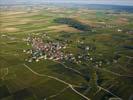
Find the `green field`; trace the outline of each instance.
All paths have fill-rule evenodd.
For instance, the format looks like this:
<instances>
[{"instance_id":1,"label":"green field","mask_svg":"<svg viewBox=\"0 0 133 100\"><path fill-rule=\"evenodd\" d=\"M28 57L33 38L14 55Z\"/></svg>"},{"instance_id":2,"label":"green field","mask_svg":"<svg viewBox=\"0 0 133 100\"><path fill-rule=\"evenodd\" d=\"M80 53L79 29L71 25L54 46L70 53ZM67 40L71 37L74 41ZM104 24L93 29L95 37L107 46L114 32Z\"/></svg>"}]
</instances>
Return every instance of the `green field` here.
<instances>
[{"instance_id":1,"label":"green field","mask_svg":"<svg viewBox=\"0 0 133 100\"><path fill-rule=\"evenodd\" d=\"M0 19L0 100L89 100L113 100L111 98L116 98L114 100L129 100L133 95L133 41L133 18L133 13L122 12L120 13L113 13L113 11L107 10L92 10L84 8L79 8L75 9L71 8L64 8L52 6L41 7L41 6L36 7L32 7L30 11L28 6L21 7L17 6L18 7L1 8ZM27 42L24 40L30 35L40 37L44 39L44 41L59 41L61 42L68 41L67 47L63 52L69 52L75 55L87 53L84 51L84 47L88 46L92 49L87 52L94 61L86 61L81 58L81 63L77 64L72 62L65 62L65 66L61 63L50 60L42 60L38 62L33 61L31 64L24 59L28 59L29 55L23 52L23 50L31 49L31 45L27 45ZM79 71L83 75L80 75L69 68ZM42 37L45 32L50 38ZM58 79L62 80L68 84L66 84L58 80ZM97 65L101 62L101 65ZM55 78L48 77L50 76ZM64 67L67 66L68 68Z\"/></svg>"}]
</instances>

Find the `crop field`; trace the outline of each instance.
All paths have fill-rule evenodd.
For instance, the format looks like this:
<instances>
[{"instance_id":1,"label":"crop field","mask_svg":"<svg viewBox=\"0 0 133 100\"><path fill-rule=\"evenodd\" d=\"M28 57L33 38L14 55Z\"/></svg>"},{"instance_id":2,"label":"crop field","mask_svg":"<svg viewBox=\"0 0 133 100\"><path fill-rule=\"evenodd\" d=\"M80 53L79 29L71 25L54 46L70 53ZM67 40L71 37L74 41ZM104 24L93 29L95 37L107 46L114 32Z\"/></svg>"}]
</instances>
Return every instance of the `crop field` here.
<instances>
[{"instance_id":1,"label":"crop field","mask_svg":"<svg viewBox=\"0 0 133 100\"><path fill-rule=\"evenodd\" d=\"M112 10L95 10L81 7L77 8L69 7L43 5L35 6L22 5L24 6L1 6L0 11L0 100L132 100L133 98L133 31L133 13L129 12L119 12ZM27 53L27 50L34 50L34 40L33 43L29 43L27 39L32 37L43 41L44 43L48 43L50 45L56 43L63 44L65 49L60 49L62 50L58 52L64 53L62 55L70 54L71 58L63 60L52 60L52 58L38 60L37 58L34 60L30 59L34 54ZM77 59L74 61L71 59Z\"/></svg>"}]
</instances>

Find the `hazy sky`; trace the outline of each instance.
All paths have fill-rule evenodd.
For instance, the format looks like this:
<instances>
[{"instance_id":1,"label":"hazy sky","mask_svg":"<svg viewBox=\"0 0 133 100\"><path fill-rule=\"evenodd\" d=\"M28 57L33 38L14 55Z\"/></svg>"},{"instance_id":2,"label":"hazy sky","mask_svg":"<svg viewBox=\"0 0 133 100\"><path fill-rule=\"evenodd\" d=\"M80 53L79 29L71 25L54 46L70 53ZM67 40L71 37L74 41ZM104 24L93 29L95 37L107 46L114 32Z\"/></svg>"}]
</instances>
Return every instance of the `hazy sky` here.
<instances>
[{"instance_id":1,"label":"hazy sky","mask_svg":"<svg viewBox=\"0 0 133 100\"><path fill-rule=\"evenodd\" d=\"M0 4L4 4L4 3L8 4L23 3L38 3L53 2L57 2L60 3L58 2L72 3L72 2L81 3L96 4L109 4L124 5L132 5L133 7L133 0L0 0Z\"/></svg>"}]
</instances>

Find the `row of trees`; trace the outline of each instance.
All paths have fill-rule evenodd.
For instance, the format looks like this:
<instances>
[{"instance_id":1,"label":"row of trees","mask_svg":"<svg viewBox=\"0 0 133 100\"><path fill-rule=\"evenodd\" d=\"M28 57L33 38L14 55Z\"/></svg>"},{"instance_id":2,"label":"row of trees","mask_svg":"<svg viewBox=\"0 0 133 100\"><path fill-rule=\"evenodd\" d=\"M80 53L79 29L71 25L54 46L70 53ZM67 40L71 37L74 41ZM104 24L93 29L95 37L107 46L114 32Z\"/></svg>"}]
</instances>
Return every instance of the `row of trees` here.
<instances>
[{"instance_id":1,"label":"row of trees","mask_svg":"<svg viewBox=\"0 0 133 100\"><path fill-rule=\"evenodd\" d=\"M82 31L91 31L91 27L88 25L86 25L74 19L70 18L58 18L54 20L56 23L64 24L68 24L70 26Z\"/></svg>"}]
</instances>

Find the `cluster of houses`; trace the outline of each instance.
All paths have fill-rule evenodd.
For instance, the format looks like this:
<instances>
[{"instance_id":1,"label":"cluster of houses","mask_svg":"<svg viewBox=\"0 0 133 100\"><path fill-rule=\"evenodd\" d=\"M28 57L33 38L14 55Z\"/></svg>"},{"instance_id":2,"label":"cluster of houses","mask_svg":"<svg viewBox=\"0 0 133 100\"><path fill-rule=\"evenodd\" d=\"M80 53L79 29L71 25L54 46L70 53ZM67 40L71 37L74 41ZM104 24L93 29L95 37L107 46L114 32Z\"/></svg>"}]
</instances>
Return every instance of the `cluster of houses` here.
<instances>
[{"instance_id":1,"label":"cluster of houses","mask_svg":"<svg viewBox=\"0 0 133 100\"><path fill-rule=\"evenodd\" d=\"M126 30L124 31L128 34L132 34L131 35L133 34L133 30Z\"/></svg>"},{"instance_id":2,"label":"cluster of houses","mask_svg":"<svg viewBox=\"0 0 133 100\"><path fill-rule=\"evenodd\" d=\"M66 53L62 50L67 48L67 44L63 44L59 42L47 42L45 43L42 38L36 37L28 37L27 42L27 44L32 46L32 48L27 50L23 50L23 52L27 52L25 53L30 54L30 58L25 60L29 62L35 61L37 62L41 60L42 59L47 59L57 61L67 61L71 62L80 63L83 61L91 61L94 59L92 58L91 58L89 53L85 54L87 53L83 54L79 54L75 55L71 53ZM89 51L89 47L88 46L84 49L87 51Z\"/></svg>"},{"instance_id":3,"label":"cluster of houses","mask_svg":"<svg viewBox=\"0 0 133 100\"><path fill-rule=\"evenodd\" d=\"M104 65L103 64L111 65L109 64L112 63L117 63L117 60L114 59L113 61L107 60L108 59L104 60L102 58L100 59L96 57L95 57L90 53L93 51L95 51L96 47L90 44L86 44L82 41L78 40L77 43L78 43L77 47L83 52L79 53L76 52L76 54L70 52L72 51L68 51L67 47L68 49L69 47L69 43L65 42L51 41L44 40L44 38L39 36L33 36L35 37L30 36L25 40L27 41L27 45L31 46L31 48L27 50L22 51L26 53L29 55L29 58L25 60L28 62L34 62L34 61L38 62L44 59L55 61L64 62L69 62L78 64L82 64L87 62L91 62L95 64L95 66L99 67ZM103 54L99 55L99 56L103 56L101 55ZM45 38L47 36L46 34Z\"/></svg>"},{"instance_id":4,"label":"cluster of houses","mask_svg":"<svg viewBox=\"0 0 133 100\"><path fill-rule=\"evenodd\" d=\"M123 29L125 30L120 29L116 30L119 32L123 32L129 34L133 35L131 34L133 34L133 30Z\"/></svg>"},{"instance_id":5,"label":"cluster of houses","mask_svg":"<svg viewBox=\"0 0 133 100\"><path fill-rule=\"evenodd\" d=\"M66 47L66 45L64 45L58 42L50 42L44 43L42 39L37 37L31 38L33 37L29 37L28 39L28 43L26 44L31 44L32 48L31 50L27 50L27 53L32 55L32 58L29 59L29 62L32 62L34 60L38 62L39 60L44 59L58 60L62 60L64 55L61 49L65 49ZM24 52L26 52L25 49Z\"/></svg>"}]
</instances>

